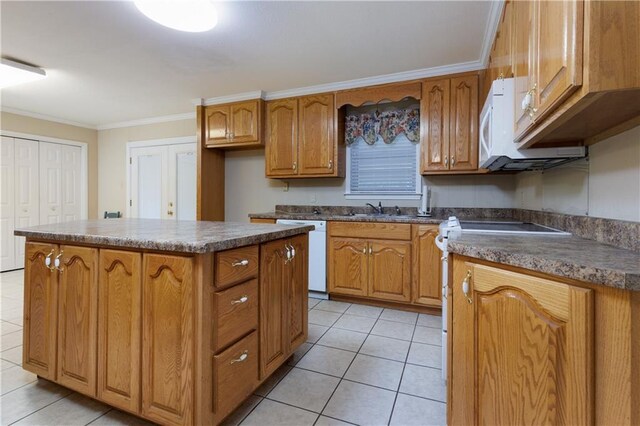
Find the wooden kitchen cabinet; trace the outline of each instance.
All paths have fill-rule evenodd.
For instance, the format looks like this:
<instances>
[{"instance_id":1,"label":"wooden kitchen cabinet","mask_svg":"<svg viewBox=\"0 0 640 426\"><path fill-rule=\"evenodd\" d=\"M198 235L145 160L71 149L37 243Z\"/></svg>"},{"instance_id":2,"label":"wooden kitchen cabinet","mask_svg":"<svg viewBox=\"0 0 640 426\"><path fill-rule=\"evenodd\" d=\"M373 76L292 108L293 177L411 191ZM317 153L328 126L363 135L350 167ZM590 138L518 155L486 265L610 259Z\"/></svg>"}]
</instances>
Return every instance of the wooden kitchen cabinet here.
<instances>
[{"instance_id":1,"label":"wooden kitchen cabinet","mask_svg":"<svg viewBox=\"0 0 640 426\"><path fill-rule=\"evenodd\" d=\"M209 148L241 148L258 147L262 145L262 134L264 101L258 99L254 100L222 105L214 105L205 107L205 146Z\"/></svg>"},{"instance_id":2,"label":"wooden kitchen cabinet","mask_svg":"<svg viewBox=\"0 0 640 426\"><path fill-rule=\"evenodd\" d=\"M477 73L448 78L427 80L423 83L421 105L422 124L421 163L421 174L440 173L454 173L474 171L478 169L478 100L479 78Z\"/></svg>"},{"instance_id":3,"label":"wooden kitchen cabinet","mask_svg":"<svg viewBox=\"0 0 640 426\"><path fill-rule=\"evenodd\" d=\"M96 396L97 328L98 280L98 250L94 248L61 245L59 254L60 264L58 275L58 336L57 381L64 386L90 396Z\"/></svg>"},{"instance_id":4,"label":"wooden kitchen cabinet","mask_svg":"<svg viewBox=\"0 0 640 426\"><path fill-rule=\"evenodd\" d=\"M514 134L522 134L533 126L533 117L530 110L522 108L520 102L527 94L533 86L535 77L535 72L533 55L534 51L534 39L531 35L533 31L535 23L534 18L535 14L534 7L534 1L515 1L513 5L514 22L513 26L512 57L513 57L515 102L514 113Z\"/></svg>"},{"instance_id":5,"label":"wooden kitchen cabinet","mask_svg":"<svg viewBox=\"0 0 640 426\"><path fill-rule=\"evenodd\" d=\"M413 284L412 299L413 303L438 307L442 306L442 300L441 259L442 253L435 244L435 239L438 235L439 231L438 225L412 225L413 261Z\"/></svg>"},{"instance_id":6,"label":"wooden kitchen cabinet","mask_svg":"<svg viewBox=\"0 0 640 426\"><path fill-rule=\"evenodd\" d=\"M57 309L58 275L56 271L48 268L44 262L48 257L53 268L53 257L59 246L51 244L34 242L27 242L26 247L24 279L25 287L24 296L23 364L23 368L41 377L51 380L55 380L56 376Z\"/></svg>"},{"instance_id":7,"label":"wooden kitchen cabinet","mask_svg":"<svg viewBox=\"0 0 640 426\"><path fill-rule=\"evenodd\" d=\"M449 331L449 379L448 395L449 425L486 424L594 424L594 299L592 290L501 268L479 264L454 256L453 275L451 285L452 314ZM514 389L523 390L514 398Z\"/></svg>"},{"instance_id":8,"label":"wooden kitchen cabinet","mask_svg":"<svg viewBox=\"0 0 640 426\"><path fill-rule=\"evenodd\" d=\"M290 239L277 240L261 245L260 254L260 376L262 380L275 371L307 337L307 309L308 301L307 297L308 283L307 267L308 261L308 237L305 235Z\"/></svg>"},{"instance_id":9,"label":"wooden kitchen cabinet","mask_svg":"<svg viewBox=\"0 0 640 426\"><path fill-rule=\"evenodd\" d=\"M135 413L140 411L140 378L141 372L140 357L142 336L141 332L142 274L142 253L129 251L102 249L99 255L98 302L98 358L97 397L113 406Z\"/></svg>"},{"instance_id":10,"label":"wooden kitchen cabinet","mask_svg":"<svg viewBox=\"0 0 640 426\"><path fill-rule=\"evenodd\" d=\"M368 296L381 299L402 302L406 302L410 301L411 295L411 242L374 240L369 243L369 263Z\"/></svg>"},{"instance_id":11,"label":"wooden kitchen cabinet","mask_svg":"<svg viewBox=\"0 0 640 426\"><path fill-rule=\"evenodd\" d=\"M344 136L338 125L338 114L335 107L335 98L333 94L322 94L270 101L267 102L266 115L266 145L265 156L267 177L276 178L331 177L344 176L344 164L341 160L344 155Z\"/></svg>"},{"instance_id":12,"label":"wooden kitchen cabinet","mask_svg":"<svg viewBox=\"0 0 640 426\"><path fill-rule=\"evenodd\" d=\"M142 413L145 417L161 423L189 424L193 422L193 355L194 348L193 335L194 331L193 316L193 258L160 254L145 254L143 261L142 302Z\"/></svg>"},{"instance_id":13,"label":"wooden kitchen cabinet","mask_svg":"<svg viewBox=\"0 0 640 426\"><path fill-rule=\"evenodd\" d=\"M361 296L366 296L368 291L368 257L367 252L368 246L367 241L355 238L329 237L328 260L328 276L329 292L339 294Z\"/></svg>"}]
</instances>

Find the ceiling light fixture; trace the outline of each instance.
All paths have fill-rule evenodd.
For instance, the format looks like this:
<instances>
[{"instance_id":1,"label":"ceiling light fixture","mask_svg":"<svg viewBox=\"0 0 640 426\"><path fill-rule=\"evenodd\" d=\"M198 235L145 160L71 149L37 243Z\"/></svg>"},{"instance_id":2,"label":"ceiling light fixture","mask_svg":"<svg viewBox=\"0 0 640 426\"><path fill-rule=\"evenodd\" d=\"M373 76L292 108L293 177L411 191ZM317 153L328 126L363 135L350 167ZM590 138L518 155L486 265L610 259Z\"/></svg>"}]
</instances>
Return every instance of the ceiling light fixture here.
<instances>
[{"instance_id":1,"label":"ceiling light fixture","mask_svg":"<svg viewBox=\"0 0 640 426\"><path fill-rule=\"evenodd\" d=\"M2 58L0 62L0 89L3 88L42 79L46 77L45 71L39 68L7 59Z\"/></svg>"},{"instance_id":2,"label":"ceiling light fixture","mask_svg":"<svg viewBox=\"0 0 640 426\"><path fill-rule=\"evenodd\" d=\"M215 7L211 1L207 0L135 0L135 4L139 11L152 20L164 26L181 31L192 32L203 32L208 31L215 27L217 23L217 12Z\"/></svg>"}]
</instances>

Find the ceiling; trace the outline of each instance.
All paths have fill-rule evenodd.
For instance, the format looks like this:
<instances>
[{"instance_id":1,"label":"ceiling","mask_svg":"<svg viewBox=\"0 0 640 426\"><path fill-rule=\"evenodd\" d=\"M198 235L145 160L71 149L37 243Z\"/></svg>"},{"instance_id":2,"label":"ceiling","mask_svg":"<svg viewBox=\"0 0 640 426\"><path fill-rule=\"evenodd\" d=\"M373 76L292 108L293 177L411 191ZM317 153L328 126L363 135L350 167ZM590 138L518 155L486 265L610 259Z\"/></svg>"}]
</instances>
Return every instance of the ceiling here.
<instances>
[{"instance_id":1,"label":"ceiling","mask_svg":"<svg viewBox=\"0 0 640 426\"><path fill-rule=\"evenodd\" d=\"M92 126L193 111L193 98L209 98L259 90L270 92L463 63L482 61L487 39L491 38L492 3L483 1L381 2L261 2L243 1L219 3L219 24L208 33L185 33L163 27L142 16L131 2L111 1L1 1L1 55L44 68L49 76L44 80L1 90L2 109L24 111Z\"/></svg>"}]
</instances>

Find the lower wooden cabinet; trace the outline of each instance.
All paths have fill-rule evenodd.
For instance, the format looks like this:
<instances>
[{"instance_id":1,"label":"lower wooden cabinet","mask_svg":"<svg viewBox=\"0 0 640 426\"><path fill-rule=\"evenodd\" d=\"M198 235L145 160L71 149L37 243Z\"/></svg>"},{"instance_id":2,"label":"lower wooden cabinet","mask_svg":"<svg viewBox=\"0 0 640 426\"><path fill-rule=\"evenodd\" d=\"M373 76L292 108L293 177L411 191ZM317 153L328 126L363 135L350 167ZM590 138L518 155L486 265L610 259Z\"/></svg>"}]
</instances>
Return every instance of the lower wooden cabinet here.
<instances>
[{"instance_id":1,"label":"lower wooden cabinet","mask_svg":"<svg viewBox=\"0 0 640 426\"><path fill-rule=\"evenodd\" d=\"M25 285L24 298L23 362L23 368L41 377L54 381L56 377L56 367L57 315L58 273L46 266L46 259L53 263L52 257L58 249L57 245L33 242L27 242L26 246L24 280Z\"/></svg>"},{"instance_id":2,"label":"lower wooden cabinet","mask_svg":"<svg viewBox=\"0 0 640 426\"><path fill-rule=\"evenodd\" d=\"M272 373L291 355L293 350L307 338L307 289L308 237L304 235L291 239L277 240L261 245L260 252L260 373L261 380Z\"/></svg>"},{"instance_id":3,"label":"lower wooden cabinet","mask_svg":"<svg viewBox=\"0 0 640 426\"><path fill-rule=\"evenodd\" d=\"M347 295L366 296L368 291L368 255L367 257L368 244L366 240L352 238L334 237L329 237L328 262L328 270L329 292Z\"/></svg>"},{"instance_id":4,"label":"lower wooden cabinet","mask_svg":"<svg viewBox=\"0 0 640 426\"><path fill-rule=\"evenodd\" d=\"M450 283L452 294L452 316L449 331L449 353L451 358L448 393L449 425L488 424L594 424L594 299L592 290L494 267L470 262L454 256L453 277Z\"/></svg>"},{"instance_id":5,"label":"lower wooden cabinet","mask_svg":"<svg viewBox=\"0 0 640 426\"><path fill-rule=\"evenodd\" d=\"M413 282L412 291L412 299L413 303L429 306L439 307L442 306L442 280L441 276L442 270L442 264L441 259L442 253L435 244L435 239L438 235L439 231L438 225L412 225L413 262L412 277Z\"/></svg>"},{"instance_id":6,"label":"lower wooden cabinet","mask_svg":"<svg viewBox=\"0 0 640 426\"><path fill-rule=\"evenodd\" d=\"M140 357L142 342L141 326L142 290L142 254L130 251L102 249L99 256L98 303L98 356L97 397L113 406L135 413L140 412L140 384L141 370Z\"/></svg>"},{"instance_id":7,"label":"lower wooden cabinet","mask_svg":"<svg viewBox=\"0 0 640 426\"><path fill-rule=\"evenodd\" d=\"M193 423L193 352L194 348L193 333L193 257L170 256L165 254L145 254L143 263L142 356L142 414L146 417L162 423L189 424Z\"/></svg>"},{"instance_id":8,"label":"lower wooden cabinet","mask_svg":"<svg viewBox=\"0 0 640 426\"><path fill-rule=\"evenodd\" d=\"M371 241L369 244L369 268L368 296L376 298L401 302L410 302L411 294L411 242L397 241Z\"/></svg>"}]
</instances>

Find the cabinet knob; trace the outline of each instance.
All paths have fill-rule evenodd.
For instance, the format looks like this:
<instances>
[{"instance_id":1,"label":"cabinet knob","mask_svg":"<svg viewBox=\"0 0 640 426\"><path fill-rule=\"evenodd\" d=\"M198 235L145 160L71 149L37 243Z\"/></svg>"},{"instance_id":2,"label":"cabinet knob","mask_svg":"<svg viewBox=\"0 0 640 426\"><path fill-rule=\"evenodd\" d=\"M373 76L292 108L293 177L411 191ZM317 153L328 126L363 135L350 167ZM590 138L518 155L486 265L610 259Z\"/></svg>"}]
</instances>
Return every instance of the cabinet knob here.
<instances>
[{"instance_id":1,"label":"cabinet knob","mask_svg":"<svg viewBox=\"0 0 640 426\"><path fill-rule=\"evenodd\" d=\"M45 259L45 265L48 269L52 271L55 270L55 266L52 266L52 260L51 258L54 252L54 249L52 249Z\"/></svg>"},{"instance_id":2,"label":"cabinet knob","mask_svg":"<svg viewBox=\"0 0 640 426\"><path fill-rule=\"evenodd\" d=\"M233 267L244 266L248 266L249 264L249 260L245 259L242 259L242 260L234 262L232 264Z\"/></svg>"},{"instance_id":3,"label":"cabinet knob","mask_svg":"<svg viewBox=\"0 0 640 426\"><path fill-rule=\"evenodd\" d=\"M240 362L244 362L248 357L248 350L244 350L246 351L243 351L239 358L231 360L230 364L234 364Z\"/></svg>"},{"instance_id":4,"label":"cabinet knob","mask_svg":"<svg viewBox=\"0 0 640 426\"><path fill-rule=\"evenodd\" d=\"M54 265L55 269L61 273L65 270L61 267L61 257L62 257L64 252L62 251L55 257L54 261Z\"/></svg>"},{"instance_id":5,"label":"cabinet knob","mask_svg":"<svg viewBox=\"0 0 640 426\"><path fill-rule=\"evenodd\" d=\"M231 305L240 304L246 303L249 299L247 295L243 295L242 297L236 300L233 300L231 303Z\"/></svg>"},{"instance_id":6,"label":"cabinet knob","mask_svg":"<svg viewBox=\"0 0 640 426\"><path fill-rule=\"evenodd\" d=\"M329 160L328 167L329 169L333 169L333 161L331 160Z\"/></svg>"},{"instance_id":7,"label":"cabinet knob","mask_svg":"<svg viewBox=\"0 0 640 426\"><path fill-rule=\"evenodd\" d=\"M293 170L297 170L297 162L293 162L292 166Z\"/></svg>"},{"instance_id":8,"label":"cabinet knob","mask_svg":"<svg viewBox=\"0 0 640 426\"><path fill-rule=\"evenodd\" d=\"M445 156L444 159L444 163L445 167L448 167L449 161L449 160L448 156Z\"/></svg>"},{"instance_id":9,"label":"cabinet knob","mask_svg":"<svg viewBox=\"0 0 640 426\"><path fill-rule=\"evenodd\" d=\"M362 251L362 252L365 256L367 253L367 249L365 246Z\"/></svg>"},{"instance_id":10,"label":"cabinet knob","mask_svg":"<svg viewBox=\"0 0 640 426\"><path fill-rule=\"evenodd\" d=\"M473 303L473 299L469 296L470 290L470 282L472 275L471 270L468 270L465 278L462 283L462 290L469 304Z\"/></svg>"},{"instance_id":11,"label":"cabinet knob","mask_svg":"<svg viewBox=\"0 0 640 426\"><path fill-rule=\"evenodd\" d=\"M453 156L451 156L451 166L453 167L455 164L455 157Z\"/></svg>"}]
</instances>

